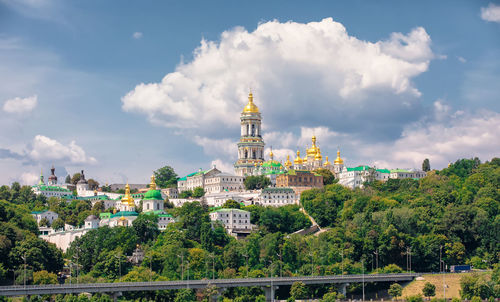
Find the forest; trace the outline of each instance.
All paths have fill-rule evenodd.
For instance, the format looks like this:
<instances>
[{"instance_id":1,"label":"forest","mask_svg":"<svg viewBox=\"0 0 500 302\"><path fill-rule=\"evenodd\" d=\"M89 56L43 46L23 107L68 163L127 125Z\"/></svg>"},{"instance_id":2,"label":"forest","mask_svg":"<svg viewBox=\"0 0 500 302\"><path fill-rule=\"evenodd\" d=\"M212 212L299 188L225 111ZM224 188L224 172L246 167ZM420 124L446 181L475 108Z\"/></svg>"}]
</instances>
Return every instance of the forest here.
<instances>
[{"instance_id":1,"label":"forest","mask_svg":"<svg viewBox=\"0 0 500 302\"><path fill-rule=\"evenodd\" d=\"M335 183L329 184L323 188L304 191L299 203L321 227L321 232L305 236L292 233L312 225L298 205L275 208L252 205L240 207L251 212L251 221L257 229L244 239L238 240L228 235L222 225L210 223L208 206L195 201L178 208L167 209L177 220L161 232L156 227L157 216L141 214L131 227L100 228L91 231L74 242L64 255L53 246L37 238L37 225L29 213L32 209L51 208L62 214L62 218L77 225L84 217L78 212L97 213L103 209L81 204L42 200L18 185L0 187L0 257L0 279L3 284L11 284L15 273L15 284L21 284L22 256L29 257L30 277L28 283L44 282L40 272L51 275L61 269L65 260L78 266L78 282L108 282L224 278L400 272L410 270L416 272L440 272L440 258L446 266L471 263L476 269L494 269L493 277L486 282L482 292L475 292L474 282L463 296L500 297L500 287L498 282L500 250L500 159L496 158L483 164L477 159L460 159L443 170L431 170L424 179L391 179L387 181L366 183L364 188L351 190ZM188 301L208 299L218 291L208 288L202 291L175 291L124 293L123 300ZM298 286L278 289L277 298L290 299L309 297L342 298L334 286ZM263 301L263 291L258 288L232 288L223 292L223 301ZM126 260L138 246L145 252L144 261L136 267ZM359 293L360 285L351 285L348 289L349 293ZM71 301L74 297L58 297L60 301ZM96 296L95 300L107 300L105 296ZM228 202L227 208L241 205ZM386 286L372 283L371 287Z\"/></svg>"}]
</instances>

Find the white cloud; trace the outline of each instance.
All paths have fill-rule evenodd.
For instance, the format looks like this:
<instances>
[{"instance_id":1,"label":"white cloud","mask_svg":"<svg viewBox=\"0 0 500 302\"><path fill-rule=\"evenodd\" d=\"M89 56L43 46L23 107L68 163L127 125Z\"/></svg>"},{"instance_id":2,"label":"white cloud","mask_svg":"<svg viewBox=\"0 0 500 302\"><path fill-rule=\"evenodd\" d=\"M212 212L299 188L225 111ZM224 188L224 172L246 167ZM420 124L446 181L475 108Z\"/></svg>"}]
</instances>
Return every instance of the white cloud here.
<instances>
[{"instance_id":1,"label":"white cloud","mask_svg":"<svg viewBox=\"0 0 500 302\"><path fill-rule=\"evenodd\" d=\"M211 162L211 166L216 166L216 168L223 172L230 173L234 173L234 167L232 163L218 159L216 159Z\"/></svg>"},{"instance_id":2,"label":"white cloud","mask_svg":"<svg viewBox=\"0 0 500 302\"><path fill-rule=\"evenodd\" d=\"M37 95L34 95L29 97L23 98L17 97L13 99L6 100L3 106L3 109L5 112L19 114L30 112L37 106L38 100Z\"/></svg>"},{"instance_id":3,"label":"white cloud","mask_svg":"<svg viewBox=\"0 0 500 302\"><path fill-rule=\"evenodd\" d=\"M467 61L464 57L458 56L457 55L457 60L462 63L466 63Z\"/></svg>"},{"instance_id":4,"label":"white cloud","mask_svg":"<svg viewBox=\"0 0 500 302\"><path fill-rule=\"evenodd\" d=\"M141 39L143 35L143 33L141 32L134 32L132 36L134 39Z\"/></svg>"},{"instance_id":5,"label":"white cloud","mask_svg":"<svg viewBox=\"0 0 500 302\"><path fill-rule=\"evenodd\" d=\"M203 147L205 153L209 155L216 155L218 156L223 155L230 158L235 159L237 155L237 147L236 144L238 143L229 139L213 139L205 137L195 136L194 135L193 140L199 146Z\"/></svg>"},{"instance_id":6,"label":"white cloud","mask_svg":"<svg viewBox=\"0 0 500 302\"><path fill-rule=\"evenodd\" d=\"M85 151L72 140L68 145L64 145L55 140L42 135L37 135L33 140L31 148L27 155L34 161L52 161L65 162L73 164L94 164L98 161L93 157L87 156Z\"/></svg>"},{"instance_id":7,"label":"white cloud","mask_svg":"<svg viewBox=\"0 0 500 302\"><path fill-rule=\"evenodd\" d=\"M27 172L25 172L21 174L20 179L21 185L33 185L37 183L40 177L40 175L35 173Z\"/></svg>"},{"instance_id":8,"label":"white cloud","mask_svg":"<svg viewBox=\"0 0 500 302\"><path fill-rule=\"evenodd\" d=\"M184 129L188 128L211 135L216 131L237 127L239 114L246 101L249 85L254 89L257 104L265 114L274 118L264 121L266 130L272 132L275 125L302 120L313 115L321 123L338 120L331 115L345 115L346 111L357 114L361 112L373 112L372 107L382 109L381 102L393 108L416 114L408 104L419 96L420 92L412 83L412 79L427 70L431 59L435 57L430 48L431 39L423 28L416 28L408 34L393 33L388 40L373 42L364 41L349 35L342 24L327 18L319 22L303 23L270 21L260 24L255 31L249 32L240 27L223 32L219 42L202 40L200 46L195 50L193 62L179 64L174 72L169 73L158 83L140 84L122 98L123 111L145 114L152 123L169 127ZM385 120L380 114L370 114L377 118ZM308 110L296 110L307 106Z\"/></svg>"},{"instance_id":9,"label":"white cloud","mask_svg":"<svg viewBox=\"0 0 500 302\"><path fill-rule=\"evenodd\" d=\"M461 112L455 112L449 116L450 120L446 123L434 122L427 124L416 124L409 127L403 132L402 137L391 144L378 144L365 149L360 155L367 158L371 157L376 165L382 167L411 167L420 168L423 160L428 157L435 168L445 167L450 162L460 158L478 157L484 161L499 156L500 144L500 113L484 111L476 114L465 114Z\"/></svg>"},{"instance_id":10,"label":"white cloud","mask_svg":"<svg viewBox=\"0 0 500 302\"><path fill-rule=\"evenodd\" d=\"M486 21L492 22L496 22L500 23L500 6L492 3L491 3L486 7L482 7L481 10L481 18Z\"/></svg>"}]
</instances>

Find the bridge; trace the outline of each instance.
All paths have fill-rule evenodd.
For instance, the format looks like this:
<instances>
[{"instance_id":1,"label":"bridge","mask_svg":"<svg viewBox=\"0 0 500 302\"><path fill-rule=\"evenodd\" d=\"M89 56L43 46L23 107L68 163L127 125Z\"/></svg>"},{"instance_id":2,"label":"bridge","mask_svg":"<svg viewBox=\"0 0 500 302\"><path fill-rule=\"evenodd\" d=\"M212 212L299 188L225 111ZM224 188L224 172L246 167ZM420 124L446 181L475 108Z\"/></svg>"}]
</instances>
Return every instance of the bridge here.
<instances>
[{"instance_id":1,"label":"bridge","mask_svg":"<svg viewBox=\"0 0 500 302\"><path fill-rule=\"evenodd\" d=\"M352 283L389 282L403 282L412 280L420 275L415 273L402 273L398 274L341 275L322 276L280 277L256 278L224 279L214 279L169 281L137 282L99 283L44 285L14 286L0 286L0 296L22 296L64 294L95 293L106 293L114 297L115 301L123 292L134 291L148 291L167 290L187 288L197 289L213 286L219 289L223 289L231 287L252 287L256 286L260 287L264 290L266 297L266 301L272 301L275 289L280 286L289 286L296 282L302 282L307 285L312 284L339 284L341 291L345 293L346 286Z\"/></svg>"}]
</instances>

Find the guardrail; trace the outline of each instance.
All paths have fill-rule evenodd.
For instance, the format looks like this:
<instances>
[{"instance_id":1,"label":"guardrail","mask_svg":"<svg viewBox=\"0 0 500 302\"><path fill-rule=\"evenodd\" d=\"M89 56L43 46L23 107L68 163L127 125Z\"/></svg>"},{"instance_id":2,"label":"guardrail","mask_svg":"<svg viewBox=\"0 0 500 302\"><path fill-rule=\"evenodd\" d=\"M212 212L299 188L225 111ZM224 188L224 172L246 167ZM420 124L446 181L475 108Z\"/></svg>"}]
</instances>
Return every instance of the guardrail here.
<instances>
[{"instance_id":1,"label":"guardrail","mask_svg":"<svg viewBox=\"0 0 500 302\"><path fill-rule=\"evenodd\" d=\"M150 291L189 288L204 288L210 285L220 288L261 286L261 287L285 285L290 285L298 281L308 284L355 283L388 282L409 281L421 274L412 273L404 273L400 274L381 274L359 275L306 276L298 277L279 277L257 278L221 279L213 279L173 281L131 282L70 284L15 286L0 286L0 296L44 295L45 294L76 294L84 292L93 293L100 292L113 294L114 293L130 291Z\"/></svg>"}]
</instances>

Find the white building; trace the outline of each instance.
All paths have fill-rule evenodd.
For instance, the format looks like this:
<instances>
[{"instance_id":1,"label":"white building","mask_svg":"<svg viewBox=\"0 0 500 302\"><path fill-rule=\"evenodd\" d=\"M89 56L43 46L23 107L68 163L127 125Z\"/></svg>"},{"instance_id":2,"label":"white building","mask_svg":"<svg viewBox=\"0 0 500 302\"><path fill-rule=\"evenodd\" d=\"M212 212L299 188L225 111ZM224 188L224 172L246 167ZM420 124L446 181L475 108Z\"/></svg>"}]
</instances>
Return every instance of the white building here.
<instances>
[{"instance_id":1,"label":"white building","mask_svg":"<svg viewBox=\"0 0 500 302\"><path fill-rule=\"evenodd\" d=\"M91 196L95 193L94 192L89 190L88 181L85 179L84 170L81 170L80 179L77 183L76 186L76 188L78 196Z\"/></svg>"},{"instance_id":2,"label":"white building","mask_svg":"<svg viewBox=\"0 0 500 302\"><path fill-rule=\"evenodd\" d=\"M221 172L217 174L212 175L205 178L204 187L204 191L207 193L217 193L231 191L240 191L244 190L244 186L243 182L245 177L228 174L230 173Z\"/></svg>"},{"instance_id":3,"label":"white building","mask_svg":"<svg viewBox=\"0 0 500 302\"><path fill-rule=\"evenodd\" d=\"M241 203L243 202L246 205L256 204L259 199L260 191L227 191L229 192L224 191L219 193L210 193L206 194L203 198L208 206L219 207L223 205L226 201L231 199Z\"/></svg>"},{"instance_id":4,"label":"white building","mask_svg":"<svg viewBox=\"0 0 500 302\"><path fill-rule=\"evenodd\" d=\"M158 229L161 230L165 230L168 225L169 224L175 222L174 218L169 214L161 213L163 214L158 214Z\"/></svg>"},{"instance_id":5,"label":"white building","mask_svg":"<svg viewBox=\"0 0 500 302\"><path fill-rule=\"evenodd\" d=\"M32 215L37 222L38 226L39 225L41 220L45 218L46 219L48 220L50 226L54 220L58 218L58 214L54 212L49 210L44 210L46 211L37 211L31 212Z\"/></svg>"},{"instance_id":6,"label":"white building","mask_svg":"<svg viewBox=\"0 0 500 302\"><path fill-rule=\"evenodd\" d=\"M97 217L93 215L89 215L85 220L84 228L75 228L71 226L67 225L64 230L60 230L52 232L46 232L42 235L38 236L45 240L54 244L64 252L68 249L71 243L77 238L82 236L92 229L96 229L99 225L99 221Z\"/></svg>"},{"instance_id":7,"label":"white building","mask_svg":"<svg viewBox=\"0 0 500 302\"><path fill-rule=\"evenodd\" d=\"M380 169L372 168L368 166L357 166L359 167L352 168L344 167L342 171L339 175L339 184L352 189L357 188L363 188L365 182L376 180L383 181L387 181L390 175L390 171L386 169Z\"/></svg>"},{"instance_id":8,"label":"white building","mask_svg":"<svg viewBox=\"0 0 500 302\"><path fill-rule=\"evenodd\" d=\"M171 199L170 198L174 199L178 198L178 189L176 188L164 188L166 189L161 189L162 194L164 194L167 198Z\"/></svg>"},{"instance_id":9,"label":"white building","mask_svg":"<svg viewBox=\"0 0 500 302\"><path fill-rule=\"evenodd\" d=\"M422 178L426 176L426 172L418 170L410 169L392 169L394 170L390 170L390 178L393 179L403 179L407 178L418 179Z\"/></svg>"},{"instance_id":10,"label":"white building","mask_svg":"<svg viewBox=\"0 0 500 302\"><path fill-rule=\"evenodd\" d=\"M44 182L44 178L41 172L39 183L36 185L32 186L32 190L34 194L38 195L42 195L48 198L53 197L65 198L65 197L73 195L71 191L61 186L57 185L57 178L54 174L54 168L51 168L52 174L49 178L49 183L47 186Z\"/></svg>"},{"instance_id":11,"label":"white building","mask_svg":"<svg viewBox=\"0 0 500 302\"><path fill-rule=\"evenodd\" d=\"M156 188L155 178L153 174L151 177L151 182L149 186L149 189L145 194L142 200L143 205L142 206L142 211L144 212L155 211L163 211L164 207L164 201L162 196L161 191Z\"/></svg>"},{"instance_id":12,"label":"white building","mask_svg":"<svg viewBox=\"0 0 500 302\"><path fill-rule=\"evenodd\" d=\"M266 188L262 190L260 194L258 199L258 203L263 206L275 206L277 207L292 204L298 204L298 199L297 195L293 189L289 188L273 187L275 188Z\"/></svg>"},{"instance_id":13,"label":"white building","mask_svg":"<svg viewBox=\"0 0 500 302\"><path fill-rule=\"evenodd\" d=\"M251 232L252 226L250 220L250 212L238 209L220 209L210 213L210 219L213 221L218 221L222 223L227 231L230 235L247 234Z\"/></svg>"}]
</instances>

